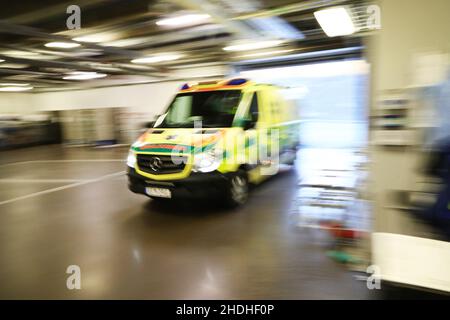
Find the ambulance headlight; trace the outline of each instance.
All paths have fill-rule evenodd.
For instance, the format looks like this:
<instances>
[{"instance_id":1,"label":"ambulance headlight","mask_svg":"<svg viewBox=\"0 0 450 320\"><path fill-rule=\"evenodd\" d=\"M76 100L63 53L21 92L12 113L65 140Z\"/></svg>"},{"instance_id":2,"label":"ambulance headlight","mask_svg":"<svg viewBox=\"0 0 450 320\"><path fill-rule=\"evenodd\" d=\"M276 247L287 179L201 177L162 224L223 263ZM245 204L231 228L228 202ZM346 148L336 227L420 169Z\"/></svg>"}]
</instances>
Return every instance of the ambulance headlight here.
<instances>
[{"instance_id":1,"label":"ambulance headlight","mask_svg":"<svg viewBox=\"0 0 450 320\"><path fill-rule=\"evenodd\" d=\"M195 154L193 164L193 172L201 172L205 173L207 172L211 172L217 169L220 165L222 161L222 149L214 148L207 151Z\"/></svg>"},{"instance_id":2,"label":"ambulance headlight","mask_svg":"<svg viewBox=\"0 0 450 320\"><path fill-rule=\"evenodd\" d=\"M127 166L133 168L135 167L136 161L136 157L135 153L131 150L130 150L127 157Z\"/></svg>"}]
</instances>

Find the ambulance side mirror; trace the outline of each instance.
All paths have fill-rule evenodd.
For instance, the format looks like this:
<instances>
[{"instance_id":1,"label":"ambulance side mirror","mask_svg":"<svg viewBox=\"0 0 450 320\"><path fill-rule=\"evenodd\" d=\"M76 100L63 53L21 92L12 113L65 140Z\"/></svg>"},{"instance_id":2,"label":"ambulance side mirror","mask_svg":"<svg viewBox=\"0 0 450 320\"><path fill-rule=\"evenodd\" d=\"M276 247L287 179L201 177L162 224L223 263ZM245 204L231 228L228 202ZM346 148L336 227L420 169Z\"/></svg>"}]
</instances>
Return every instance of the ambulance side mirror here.
<instances>
[{"instance_id":1,"label":"ambulance side mirror","mask_svg":"<svg viewBox=\"0 0 450 320\"><path fill-rule=\"evenodd\" d=\"M245 119L244 121L243 119L243 129L245 130L254 129L256 124L253 120L249 119Z\"/></svg>"},{"instance_id":2,"label":"ambulance side mirror","mask_svg":"<svg viewBox=\"0 0 450 320\"><path fill-rule=\"evenodd\" d=\"M153 128L156 122L157 121L148 121L150 122L146 122L144 126L148 129Z\"/></svg>"}]
</instances>

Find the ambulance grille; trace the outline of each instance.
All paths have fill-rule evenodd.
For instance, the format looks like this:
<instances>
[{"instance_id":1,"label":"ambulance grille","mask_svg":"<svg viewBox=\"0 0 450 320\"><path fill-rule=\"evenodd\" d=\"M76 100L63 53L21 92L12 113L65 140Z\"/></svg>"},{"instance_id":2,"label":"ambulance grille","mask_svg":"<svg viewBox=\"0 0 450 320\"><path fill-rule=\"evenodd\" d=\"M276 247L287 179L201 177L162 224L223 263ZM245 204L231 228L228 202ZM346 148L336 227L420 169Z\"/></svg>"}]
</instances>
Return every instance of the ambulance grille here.
<instances>
[{"instance_id":1,"label":"ambulance grille","mask_svg":"<svg viewBox=\"0 0 450 320\"><path fill-rule=\"evenodd\" d=\"M140 170L152 174L170 174L182 172L185 168L187 157L183 156L160 155L142 154L137 154L137 164Z\"/></svg>"}]
</instances>

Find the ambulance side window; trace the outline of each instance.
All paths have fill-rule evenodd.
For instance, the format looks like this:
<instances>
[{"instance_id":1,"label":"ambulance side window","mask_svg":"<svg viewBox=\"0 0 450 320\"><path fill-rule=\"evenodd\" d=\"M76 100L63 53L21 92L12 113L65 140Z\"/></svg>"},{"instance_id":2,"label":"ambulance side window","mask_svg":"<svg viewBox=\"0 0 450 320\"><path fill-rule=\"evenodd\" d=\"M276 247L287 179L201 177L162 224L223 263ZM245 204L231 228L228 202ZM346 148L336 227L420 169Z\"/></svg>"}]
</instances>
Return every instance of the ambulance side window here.
<instances>
[{"instance_id":1,"label":"ambulance side window","mask_svg":"<svg viewBox=\"0 0 450 320\"><path fill-rule=\"evenodd\" d=\"M258 102L258 96L256 92L253 95L249 111L249 116L252 122L256 124L258 120L259 111Z\"/></svg>"}]
</instances>

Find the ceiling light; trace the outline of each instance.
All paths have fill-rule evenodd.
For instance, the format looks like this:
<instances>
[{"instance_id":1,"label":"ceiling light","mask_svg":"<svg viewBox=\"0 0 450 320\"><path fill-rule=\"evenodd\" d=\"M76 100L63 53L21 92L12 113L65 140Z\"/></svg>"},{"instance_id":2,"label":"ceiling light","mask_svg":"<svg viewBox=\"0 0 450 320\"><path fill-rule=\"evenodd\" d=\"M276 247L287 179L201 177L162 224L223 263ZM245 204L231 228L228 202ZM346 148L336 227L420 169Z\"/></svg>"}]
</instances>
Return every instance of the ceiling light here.
<instances>
[{"instance_id":1,"label":"ceiling light","mask_svg":"<svg viewBox=\"0 0 450 320\"><path fill-rule=\"evenodd\" d=\"M79 42L93 43L97 43L109 41L113 40L115 38L112 34L108 34L104 33L105 34L96 34L81 36L73 38L72 40Z\"/></svg>"},{"instance_id":2,"label":"ceiling light","mask_svg":"<svg viewBox=\"0 0 450 320\"><path fill-rule=\"evenodd\" d=\"M253 42L249 42L228 46L223 48L223 50L228 51L247 51L260 49L278 46L279 45L283 43L283 41L279 40L266 40L268 41Z\"/></svg>"},{"instance_id":3,"label":"ceiling light","mask_svg":"<svg viewBox=\"0 0 450 320\"><path fill-rule=\"evenodd\" d=\"M259 52L248 54L242 55L237 58L248 58L266 56L272 56L290 52L295 51L292 49L289 49L285 50L279 50L271 51Z\"/></svg>"},{"instance_id":4,"label":"ceiling light","mask_svg":"<svg viewBox=\"0 0 450 320\"><path fill-rule=\"evenodd\" d=\"M33 87L29 86L28 87L20 86L9 86L7 87L0 87L0 91L5 92L14 92L27 91L33 89Z\"/></svg>"},{"instance_id":5,"label":"ceiling light","mask_svg":"<svg viewBox=\"0 0 450 320\"><path fill-rule=\"evenodd\" d=\"M4 64L0 64L0 68L18 69L24 69L29 67L31 65L26 64L12 63L2 63Z\"/></svg>"},{"instance_id":6,"label":"ceiling light","mask_svg":"<svg viewBox=\"0 0 450 320\"><path fill-rule=\"evenodd\" d=\"M5 55L13 57L26 57L26 58L30 57L34 57L39 56L39 53L34 52L30 51L16 50L6 50L8 51L3 51L2 54Z\"/></svg>"},{"instance_id":7,"label":"ceiling light","mask_svg":"<svg viewBox=\"0 0 450 320\"><path fill-rule=\"evenodd\" d=\"M17 87L22 86L24 87L29 86L29 83L0 83L0 86L13 86Z\"/></svg>"},{"instance_id":8,"label":"ceiling light","mask_svg":"<svg viewBox=\"0 0 450 320\"><path fill-rule=\"evenodd\" d=\"M125 47L132 46L140 44L141 44L146 40L142 37L137 37L139 38L124 39L112 41L105 43L106 46L121 47Z\"/></svg>"},{"instance_id":9,"label":"ceiling light","mask_svg":"<svg viewBox=\"0 0 450 320\"><path fill-rule=\"evenodd\" d=\"M45 46L51 48L63 48L65 49L79 47L80 45L80 44L72 42L49 42L51 43L46 43Z\"/></svg>"},{"instance_id":10,"label":"ceiling light","mask_svg":"<svg viewBox=\"0 0 450 320\"><path fill-rule=\"evenodd\" d=\"M105 71L115 72L119 72L124 71L120 68L116 67L112 64L102 63L88 63L89 66L95 69L97 69Z\"/></svg>"},{"instance_id":11,"label":"ceiling light","mask_svg":"<svg viewBox=\"0 0 450 320\"><path fill-rule=\"evenodd\" d=\"M171 61L179 59L183 55L179 54L167 54L165 55L155 55L155 56L139 58L131 60L132 63L143 64L148 64L162 62Z\"/></svg>"},{"instance_id":12,"label":"ceiling light","mask_svg":"<svg viewBox=\"0 0 450 320\"><path fill-rule=\"evenodd\" d=\"M8 51L3 51L2 54L8 56L18 58L30 59L35 60L46 60L57 59L58 57L51 55L43 55L37 52L20 50L6 50Z\"/></svg>"},{"instance_id":13,"label":"ceiling light","mask_svg":"<svg viewBox=\"0 0 450 320\"><path fill-rule=\"evenodd\" d=\"M107 76L107 74L100 73L94 72L72 72L62 78L65 80L88 80L93 79L102 78Z\"/></svg>"},{"instance_id":14,"label":"ceiling light","mask_svg":"<svg viewBox=\"0 0 450 320\"><path fill-rule=\"evenodd\" d=\"M348 35L355 33L355 27L349 12L346 8L342 7L335 7L333 8L325 9L314 12L314 15L321 27L328 37L332 37Z\"/></svg>"},{"instance_id":15,"label":"ceiling light","mask_svg":"<svg viewBox=\"0 0 450 320\"><path fill-rule=\"evenodd\" d=\"M0 63L5 61L6 60L0 59Z\"/></svg>"},{"instance_id":16,"label":"ceiling light","mask_svg":"<svg viewBox=\"0 0 450 320\"><path fill-rule=\"evenodd\" d=\"M199 23L208 20L211 16L207 14L184 14L186 15L181 15L179 16L162 19L157 21L156 24L159 26L172 26L170 27L178 26L191 25Z\"/></svg>"}]
</instances>

